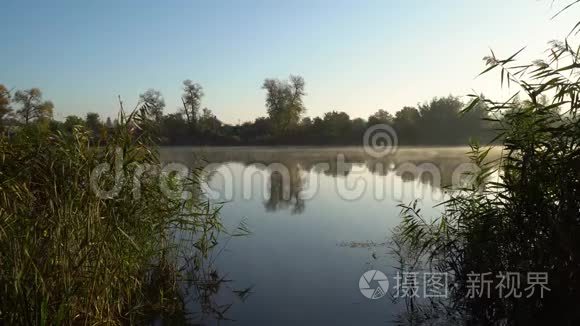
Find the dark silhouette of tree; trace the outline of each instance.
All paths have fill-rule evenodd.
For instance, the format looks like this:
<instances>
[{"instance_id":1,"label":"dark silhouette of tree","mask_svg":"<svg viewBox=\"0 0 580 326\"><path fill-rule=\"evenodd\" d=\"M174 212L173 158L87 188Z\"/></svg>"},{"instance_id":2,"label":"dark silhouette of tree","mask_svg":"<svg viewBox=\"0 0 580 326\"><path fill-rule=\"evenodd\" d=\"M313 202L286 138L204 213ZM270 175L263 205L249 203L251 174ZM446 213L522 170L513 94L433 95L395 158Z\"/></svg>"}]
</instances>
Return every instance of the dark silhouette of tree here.
<instances>
[{"instance_id":1,"label":"dark silhouette of tree","mask_svg":"<svg viewBox=\"0 0 580 326\"><path fill-rule=\"evenodd\" d=\"M308 117L304 117L301 121L300 125L306 129L311 128L313 124L313 122L312 118Z\"/></svg>"},{"instance_id":2,"label":"dark silhouette of tree","mask_svg":"<svg viewBox=\"0 0 580 326\"><path fill-rule=\"evenodd\" d=\"M210 109L204 108L201 115L199 119L199 128L201 132L212 134L218 134L222 123L213 113Z\"/></svg>"},{"instance_id":3,"label":"dark silhouette of tree","mask_svg":"<svg viewBox=\"0 0 580 326\"><path fill-rule=\"evenodd\" d=\"M2 132L4 128L4 119L10 114L12 110L10 106L11 99L11 95L7 89L4 85L0 84L0 132Z\"/></svg>"},{"instance_id":4,"label":"dark silhouette of tree","mask_svg":"<svg viewBox=\"0 0 580 326\"><path fill-rule=\"evenodd\" d=\"M32 89L17 91L14 96L14 102L19 103L21 107L15 112L21 121L27 124L35 120L50 120L52 117L54 106L52 102L42 100L42 92L37 88L30 88Z\"/></svg>"},{"instance_id":5,"label":"dark silhouette of tree","mask_svg":"<svg viewBox=\"0 0 580 326\"><path fill-rule=\"evenodd\" d=\"M465 144L467 140L462 137L461 130L453 127L460 125L459 116L459 112L465 106L457 97L449 96L448 97L436 98L427 103L419 105L419 110L421 117L421 121L419 130L421 139L426 144L436 145L445 144Z\"/></svg>"},{"instance_id":6,"label":"dark silhouette of tree","mask_svg":"<svg viewBox=\"0 0 580 326\"><path fill-rule=\"evenodd\" d=\"M202 85L195 83L188 79L183 82L183 90L182 101L183 105L182 112L184 114L189 125L194 126L196 125L199 114L202 96L204 95Z\"/></svg>"},{"instance_id":7,"label":"dark silhouette of tree","mask_svg":"<svg viewBox=\"0 0 580 326\"><path fill-rule=\"evenodd\" d=\"M356 118L351 121L351 132L350 137L347 138L351 141L347 142L350 144L360 144L360 143L367 128L367 123L364 119L360 118Z\"/></svg>"},{"instance_id":8,"label":"dark silhouette of tree","mask_svg":"<svg viewBox=\"0 0 580 326\"><path fill-rule=\"evenodd\" d=\"M73 115L70 115L65 118L65 122L63 124L64 129L68 132L72 132L75 126L85 126L85 121L81 118L77 116Z\"/></svg>"},{"instance_id":9,"label":"dark silhouette of tree","mask_svg":"<svg viewBox=\"0 0 580 326\"><path fill-rule=\"evenodd\" d=\"M148 118L157 122L159 122L163 115L163 111L165 107L165 102L160 92L154 89L149 89L139 96L139 100L142 104L143 102L142 107L146 110Z\"/></svg>"},{"instance_id":10,"label":"dark silhouette of tree","mask_svg":"<svg viewBox=\"0 0 580 326\"><path fill-rule=\"evenodd\" d=\"M344 112L331 111L324 114L324 117L322 123L322 132L324 137L331 143L335 144L339 144L346 140L346 136L350 136L351 128L350 118L348 114Z\"/></svg>"},{"instance_id":11,"label":"dark silhouette of tree","mask_svg":"<svg viewBox=\"0 0 580 326\"><path fill-rule=\"evenodd\" d=\"M252 122L248 122L243 124L239 126L239 128L234 127L237 131L236 135L242 140L251 144L262 144L267 142L267 140L271 139L273 126L270 119L266 117L261 117Z\"/></svg>"},{"instance_id":12,"label":"dark silhouette of tree","mask_svg":"<svg viewBox=\"0 0 580 326\"><path fill-rule=\"evenodd\" d=\"M188 124L181 113L171 113L173 114L166 115L162 117L161 126L161 141L165 143L171 144L182 145L187 143L189 139L188 136Z\"/></svg>"},{"instance_id":13,"label":"dark silhouette of tree","mask_svg":"<svg viewBox=\"0 0 580 326\"><path fill-rule=\"evenodd\" d=\"M395 113L395 117L393 120L393 124L397 133L399 142L406 144L416 144L418 139L418 125L421 117L418 110L412 107L405 107L401 110Z\"/></svg>"},{"instance_id":14,"label":"dark silhouette of tree","mask_svg":"<svg viewBox=\"0 0 580 326\"><path fill-rule=\"evenodd\" d=\"M368 122L369 125L384 124L392 125L393 123L393 116L388 112L382 109L380 109L375 113L370 116L369 115Z\"/></svg>"},{"instance_id":15,"label":"dark silhouette of tree","mask_svg":"<svg viewBox=\"0 0 580 326\"><path fill-rule=\"evenodd\" d=\"M91 131L93 135L93 139L97 140L100 139L104 139L103 135L104 131L103 125L100 119L99 114L91 112L89 112L86 116L86 127Z\"/></svg>"}]
</instances>

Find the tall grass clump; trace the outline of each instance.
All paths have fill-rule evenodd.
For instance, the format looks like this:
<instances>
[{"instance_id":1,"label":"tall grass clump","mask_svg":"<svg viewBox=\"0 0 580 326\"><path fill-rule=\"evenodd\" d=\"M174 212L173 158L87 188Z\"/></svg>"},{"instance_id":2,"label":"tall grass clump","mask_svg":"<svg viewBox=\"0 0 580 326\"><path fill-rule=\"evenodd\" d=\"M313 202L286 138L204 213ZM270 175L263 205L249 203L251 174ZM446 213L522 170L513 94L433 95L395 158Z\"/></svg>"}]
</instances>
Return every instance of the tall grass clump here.
<instances>
[{"instance_id":1,"label":"tall grass clump","mask_svg":"<svg viewBox=\"0 0 580 326\"><path fill-rule=\"evenodd\" d=\"M547 59L527 64L517 63L515 54L506 59L499 59L493 54L486 58L487 68L484 72L499 70L502 85L506 83L518 87L519 91L506 101L494 101L474 95L466 111L476 106L485 106L498 130L497 139L502 140L502 155L498 160L490 161L487 157L488 149L472 144L471 158L480 168L478 173L472 174L472 185L450 191L450 199L444 203L444 213L436 219L426 219L415 204L402 207L403 220L397 231L397 236L415 257L433 269L449 273L454 281L449 288L451 295L445 314L451 311L462 311L470 324L548 324L575 325L580 322L580 186L580 120L578 116L580 105L580 49L569 40L562 42L551 42ZM548 272L548 289L542 295L538 289L532 296L528 292L519 297L505 297L493 286L489 295L469 297L468 273L490 273L492 279L505 272L521 273L521 291L529 286L526 276L528 272ZM422 319L430 319L422 312Z\"/></svg>"},{"instance_id":2,"label":"tall grass clump","mask_svg":"<svg viewBox=\"0 0 580 326\"><path fill-rule=\"evenodd\" d=\"M179 308L178 278L172 230L194 234L191 252L203 254L215 243L215 233L221 228L217 214L197 196L186 199L167 193L185 187L196 189L197 176L193 175L181 183L173 174L159 174L159 161L144 107L128 115L121 114L119 124L115 126L105 144L99 147L90 138L89 132L78 126L72 133L62 133L33 125L26 126L11 138L0 138L0 324L31 324L50 325L73 324L133 324L142 322L148 313L163 313ZM105 163L111 168L97 178L94 172ZM109 191L106 196L93 190L100 188Z\"/></svg>"}]
</instances>

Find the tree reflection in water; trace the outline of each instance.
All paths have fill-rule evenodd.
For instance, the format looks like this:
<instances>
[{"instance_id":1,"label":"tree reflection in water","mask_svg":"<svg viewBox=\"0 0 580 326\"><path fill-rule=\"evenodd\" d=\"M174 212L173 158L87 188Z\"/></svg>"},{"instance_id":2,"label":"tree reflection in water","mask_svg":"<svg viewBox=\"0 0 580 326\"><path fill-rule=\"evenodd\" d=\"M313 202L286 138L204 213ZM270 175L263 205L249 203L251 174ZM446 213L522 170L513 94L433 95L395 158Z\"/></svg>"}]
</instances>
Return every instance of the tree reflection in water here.
<instances>
[{"instance_id":1,"label":"tree reflection in water","mask_svg":"<svg viewBox=\"0 0 580 326\"><path fill-rule=\"evenodd\" d=\"M396 153L380 158L369 157L361 147L325 148L306 147L300 148L243 147L215 147L211 148L193 148L190 152L181 148L163 148L162 153L166 162L181 162L185 164L201 166L217 165L208 172L210 179L222 164L231 163L240 163L247 167L251 167L264 172L268 181L265 190L267 194L264 206L266 211L290 210L294 214L300 214L304 212L306 204L303 193L308 174L320 174L338 179L337 182L342 182L353 174L354 169L366 169L376 177L374 181L384 187L393 180L388 177L396 177L407 183L418 181L422 185L427 185L435 192L457 181L453 178L461 172L462 165L470 163L465 153L469 150L465 147L445 148L401 148ZM252 184L253 188L262 185ZM278 167L283 165L283 172Z\"/></svg>"}]
</instances>

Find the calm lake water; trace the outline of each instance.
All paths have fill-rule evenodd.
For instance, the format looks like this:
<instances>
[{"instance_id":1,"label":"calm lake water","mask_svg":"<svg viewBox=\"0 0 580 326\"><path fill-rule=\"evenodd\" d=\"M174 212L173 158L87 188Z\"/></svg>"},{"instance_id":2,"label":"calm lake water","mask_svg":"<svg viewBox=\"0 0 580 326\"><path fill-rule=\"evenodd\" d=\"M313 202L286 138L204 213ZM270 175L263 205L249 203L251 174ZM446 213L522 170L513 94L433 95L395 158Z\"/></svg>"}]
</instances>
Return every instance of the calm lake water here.
<instances>
[{"instance_id":1,"label":"calm lake water","mask_svg":"<svg viewBox=\"0 0 580 326\"><path fill-rule=\"evenodd\" d=\"M404 304L393 301L389 295L373 300L364 297L359 288L359 280L364 272L375 269L386 274L393 288L398 260L389 253L390 232L400 221L398 204L420 199L426 216L434 216L442 208L432 208L445 198L441 186L459 182L458 175L472 167L466 155L468 148L402 148L386 157L376 158L366 154L362 148L283 148L253 147L179 148L162 148L162 161L203 167L207 183L206 192L213 202L224 202L221 215L227 229L233 230L244 222L252 233L248 236L234 237L223 235L212 260L216 276L228 280L212 291L209 302L226 310L222 317L230 319L219 324L256 325L284 325L307 324L359 325L394 324L398 314L404 312ZM187 303L195 319L205 324L216 324L216 314L208 313L207 301L201 315L199 299Z\"/></svg>"}]
</instances>

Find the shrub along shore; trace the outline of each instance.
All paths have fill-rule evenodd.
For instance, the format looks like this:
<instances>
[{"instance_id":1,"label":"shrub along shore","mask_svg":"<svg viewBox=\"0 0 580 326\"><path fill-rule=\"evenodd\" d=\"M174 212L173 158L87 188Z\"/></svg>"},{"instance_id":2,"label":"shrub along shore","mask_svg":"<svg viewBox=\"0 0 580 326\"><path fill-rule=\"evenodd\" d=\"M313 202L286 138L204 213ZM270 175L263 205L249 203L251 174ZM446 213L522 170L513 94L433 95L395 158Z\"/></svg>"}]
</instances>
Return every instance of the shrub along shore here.
<instances>
[{"instance_id":1,"label":"shrub along shore","mask_svg":"<svg viewBox=\"0 0 580 326\"><path fill-rule=\"evenodd\" d=\"M138 110L127 116L121 115L118 123L112 130L107 144L97 149L89 132L82 128L75 128L69 133L54 131L39 122L27 125L9 138L0 137L0 289L0 323L9 325L22 324L56 325L67 324L114 324L139 323L153 314L176 313L182 306L178 285L177 250L171 240L173 231L190 234L191 256L204 255L215 243L215 235L221 228L217 213L208 203L197 197L186 200L168 194L166 185L172 190L197 187L196 174L181 183L172 175L163 175L153 169L140 174L138 194L134 190L136 167L158 166L159 162L144 110ZM96 168L105 164L111 169L91 180ZM106 195L90 190L99 188L109 190Z\"/></svg>"}]
</instances>

